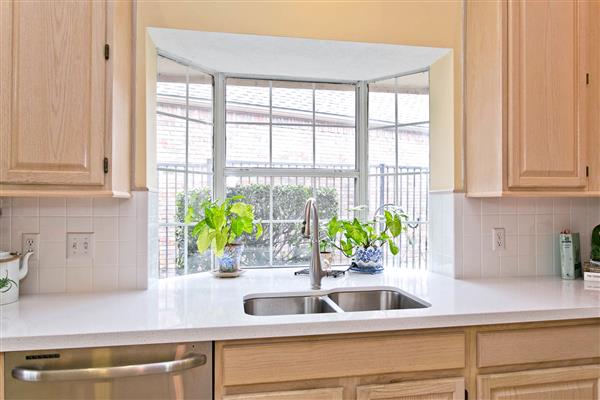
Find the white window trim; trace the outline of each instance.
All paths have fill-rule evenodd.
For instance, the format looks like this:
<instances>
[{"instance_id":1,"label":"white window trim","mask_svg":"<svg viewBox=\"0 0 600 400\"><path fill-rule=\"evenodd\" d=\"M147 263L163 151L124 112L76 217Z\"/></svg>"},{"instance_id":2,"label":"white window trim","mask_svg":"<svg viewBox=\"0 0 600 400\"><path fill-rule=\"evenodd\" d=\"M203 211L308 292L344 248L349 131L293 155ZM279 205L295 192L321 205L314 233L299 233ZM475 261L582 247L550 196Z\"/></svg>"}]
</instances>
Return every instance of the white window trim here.
<instances>
[{"instance_id":1,"label":"white window trim","mask_svg":"<svg viewBox=\"0 0 600 400\"><path fill-rule=\"evenodd\" d=\"M346 81L326 82L317 80L297 79L284 79L286 80L313 84L313 97L312 124L305 124L313 128L313 168L244 168L226 167L226 80L230 78L270 81L269 90L269 117L272 122L272 82L281 78L235 74L237 75L226 74L209 70L172 57L159 51L158 56L167 58L182 65L204 73L213 77L213 170L212 174L213 180L212 194L215 200L225 199L227 176L296 177L327 178L355 178L354 204L368 205L369 193L368 195L369 177L394 176L397 189L399 176L398 163L398 128L429 123L429 120L403 124L398 124L398 93L395 94L395 124L388 127L395 127L395 137L396 155L395 159L396 173L369 174L368 144L369 140L368 109L369 84L382 80L395 79L405 76L423 72L429 72L429 68L422 69L369 81ZM315 124L315 93L314 88L316 83L350 84L356 87L355 107L355 169L320 169L314 168L316 161ZM185 119L186 128L185 193L185 210L188 206L188 156L189 122L189 75L186 74L186 116L173 115L173 117ZM254 125L269 126L269 159L272 160L272 126L299 126L303 124L281 123L243 122L242 125ZM187 229L194 224L174 223L160 223L158 227L183 227ZM267 268L273 267L273 240L271 235L269 252L270 264ZM270 214L269 225L276 223L299 222L295 220L274 220ZM330 127L352 128L351 125L318 125L318 127ZM184 274L188 274L188 257L184 257ZM359 214L360 218L365 219L369 217L367 209ZM188 236L186 231L184 237L184 249L188 249ZM273 211L273 198L271 190L269 210ZM398 191L394 190L394 201L398 202ZM407 221L415 224L423 222L415 221Z\"/></svg>"}]
</instances>

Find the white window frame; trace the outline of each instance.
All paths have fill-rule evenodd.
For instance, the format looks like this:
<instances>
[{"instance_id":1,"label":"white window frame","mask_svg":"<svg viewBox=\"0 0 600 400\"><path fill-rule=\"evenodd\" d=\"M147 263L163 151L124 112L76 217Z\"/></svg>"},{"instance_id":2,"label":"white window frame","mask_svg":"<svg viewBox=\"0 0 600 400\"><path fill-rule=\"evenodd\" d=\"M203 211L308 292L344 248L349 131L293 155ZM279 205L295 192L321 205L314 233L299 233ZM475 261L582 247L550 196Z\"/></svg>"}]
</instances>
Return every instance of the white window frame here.
<instances>
[{"instance_id":1,"label":"white window frame","mask_svg":"<svg viewBox=\"0 0 600 400\"><path fill-rule=\"evenodd\" d=\"M226 191L226 180L227 176L252 177L296 177L327 178L353 178L355 183L354 196L354 204L367 205L369 200L368 191L370 174L369 173L369 133L368 110L369 84L376 82L424 72L429 72L429 68L422 69L368 81L322 81L311 79L296 79L235 74L226 74L205 69L165 54L159 51L158 56L167 58L182 65L204 73L213 77L213 181L212 194L214 200L224 200ZM320 83L355 85L355 169L277 168L226 167L226 82L228 78L239 79L250 79L266 81L295 81L313 84L313 120L312 125L314 142L316 125L315 116L314 85ZM185 118L186 122L186 148L189 133L188 118L189 88L186 88L186 114ZM398 96L396 92L395 101L395 142L398 147L398 123L397 106ZM188 203L188 188L187 184L188 174L188 156L186 150L185 199L186 210ZM398 157L396 156L396 165L394 199L398 201ZM269 254L270 266L252 266L252 268L274 268L271 236ZM159 224L159 228L166 226L181 226L187 229L194 224L172 223ZM257 125L269 126L270 138L272 134L272 126L281 124L273 124L272 120L268 123L253 123ZM369 217L368 208L357 215L363 220ZM188 274L188 256L184 260L184 274ZM270 102L270 117L272 117L272 90L269 90ZM184 250L188 248L187 231L184 235ZM315 154L316 146L313 142L313 167L316 162ZM273 211L273 198L271 194L270 199L270 210ZM276 268L298 267L298 265L278 266ZM272 155L272 140L268 154ZM407 221L416 225L422 222L416 221ZM418 125L424 122L405 124L408 125ZM295 220L277 222L298 222ZM270 224L274 223L270 217Z\"/></svg>"}]
</instances>

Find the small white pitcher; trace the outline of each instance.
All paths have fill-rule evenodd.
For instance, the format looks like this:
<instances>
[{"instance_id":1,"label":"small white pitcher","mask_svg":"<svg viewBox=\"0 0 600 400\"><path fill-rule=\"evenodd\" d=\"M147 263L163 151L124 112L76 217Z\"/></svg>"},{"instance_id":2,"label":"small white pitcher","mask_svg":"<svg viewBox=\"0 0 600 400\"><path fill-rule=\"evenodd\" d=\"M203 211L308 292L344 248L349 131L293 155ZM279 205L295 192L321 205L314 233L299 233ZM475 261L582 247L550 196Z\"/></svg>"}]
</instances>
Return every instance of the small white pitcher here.
<instances>
[{"instance_id":1,"label":"small white pitcher","mask_svg":"<svg viewBox=\"0 0 600 400\"><path fill-rule=\"evenodd\" d=\"M28 261L33 252L29 252L22 257L18 254L0 251L0 305L12 303L18 300L19 294L19 282L27 275L28 269Z\"/></svg>"}]
</instances>

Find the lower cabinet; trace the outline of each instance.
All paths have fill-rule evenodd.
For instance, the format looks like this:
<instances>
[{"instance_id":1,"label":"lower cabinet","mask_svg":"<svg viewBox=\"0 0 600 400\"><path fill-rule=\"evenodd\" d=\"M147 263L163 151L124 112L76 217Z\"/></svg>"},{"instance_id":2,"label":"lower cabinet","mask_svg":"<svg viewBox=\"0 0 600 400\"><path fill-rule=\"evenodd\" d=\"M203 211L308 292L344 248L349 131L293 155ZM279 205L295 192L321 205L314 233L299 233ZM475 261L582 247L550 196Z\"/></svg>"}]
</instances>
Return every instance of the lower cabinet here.
<instances>
[{"instance_id":1,"label":"lower cabinet","mask_svg":"<svg viewBox=\"0 0 600 400\"><path fill-rule=\"evenodd\" d=\"M395 400L413 400L417 399L438 400L465 400L465 378L449 378L447 379L435 379L375 385L358 386L356 389L356 400L378 400L382 399Z\"/></svg>"},{"instance_id":2,"label":"lower cabinet","mask_svg":"<svg viewBox=\"0 0 600 400\"><path fill-rule=\"evenodd\" d=\"M221 398L224 400L305 400L309 399L314 400L343 400L343 387L336 387L334 388L312 389L304 390L276 391L272 392L252 393L235 395L225 395Z\"/></svg>"},{"instance_id":3,"label":"lower cabinet","mask_svg":"<svg viewBox=\"0 0 600 400\"><path fill-rule=\"evenodd\" d=\"M234 400L334 400L495 400L600 400L600 318L591 319L388 332L224 341L215 342L215 399Z\"/></svg>"},{"instance_id":4,"label":"lower cabinet","mask_svg":"<svg viewBox=\"0 0 600 400\"><path fill-rule=\"evenodd\" d=\"M593 400L600 399L600 365L587 365L572 367L531 370L507 373L484 375L478 377L477 383L479 398L483 399L498 400Z\"/></svg>"}]
</instances>

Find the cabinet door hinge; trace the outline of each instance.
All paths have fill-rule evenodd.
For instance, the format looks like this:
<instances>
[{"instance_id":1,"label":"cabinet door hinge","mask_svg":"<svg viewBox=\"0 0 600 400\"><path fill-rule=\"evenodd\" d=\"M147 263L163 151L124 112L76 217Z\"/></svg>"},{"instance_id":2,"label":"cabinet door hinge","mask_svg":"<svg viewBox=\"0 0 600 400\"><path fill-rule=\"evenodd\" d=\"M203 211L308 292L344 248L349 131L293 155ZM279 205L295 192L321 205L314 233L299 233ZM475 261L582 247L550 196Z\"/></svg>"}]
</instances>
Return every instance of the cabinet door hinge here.
<instances>
[{"instance_id":1,"label":"cabinet door hinge","mask_svg":"<svg viewBox=\"0 0 600 400\"><path fill-rule=\"evenodd\" d=\"M110 48L109 44L105 44L104 49L104 56L105 60L108 60L110 56Z\"/></svg>"},{"instance_id":2,"label":"cabinet door hinge","mask_svg":"<svg viewBox=\"0 0 600 400\"><path fill-rule=\"evenodd\" d=\"M586 166L586 177L589 177L589 166Z\"/></svg>"},{"instance_id":3,"label":"cabinet door hinge","mask_svg":"<svg viewBox=\"0 0 600 400\"><path fill-rule=\"evenodd\" d=\"M103 170L105 174L109 172L109 162L108 158L105 157L103 161Z\"/></svg>"},{"instance_id":4,"label":"cabinet door hinge","mask_svg":"<svg viewBox=\"0 0 600 400\"><path fill-rule=\"evenodd\" d=\"M589 73L586 73L586 85L589 85L590 84Z\"/></svg>"}]
</instances>

